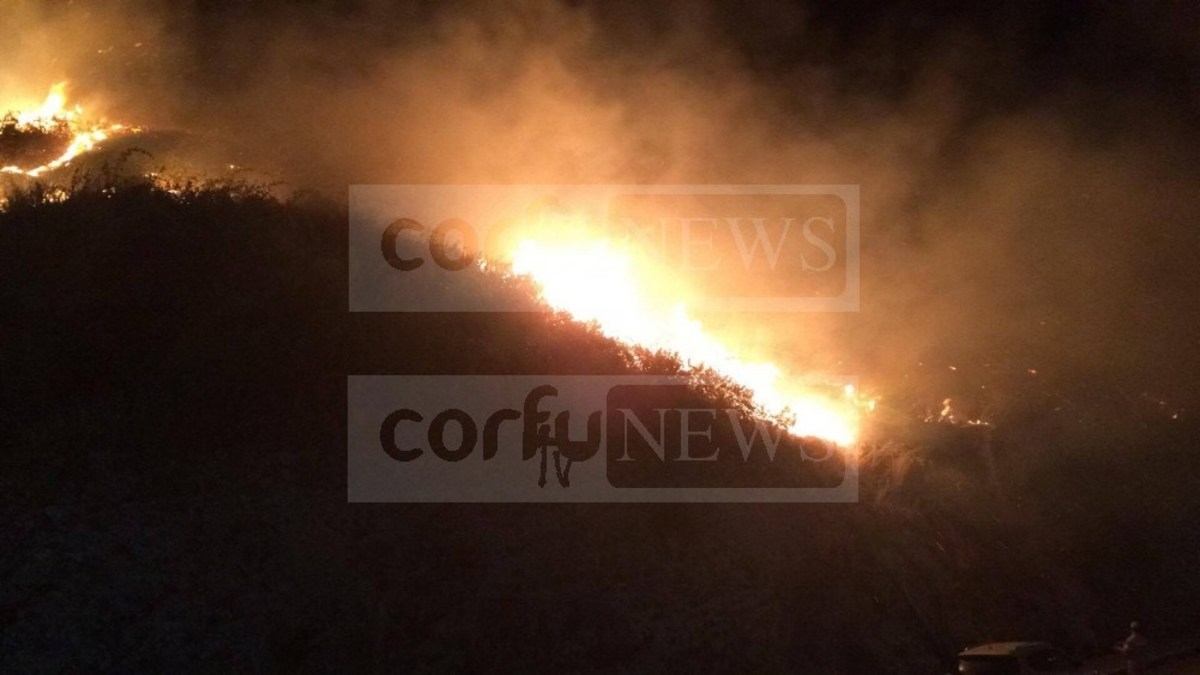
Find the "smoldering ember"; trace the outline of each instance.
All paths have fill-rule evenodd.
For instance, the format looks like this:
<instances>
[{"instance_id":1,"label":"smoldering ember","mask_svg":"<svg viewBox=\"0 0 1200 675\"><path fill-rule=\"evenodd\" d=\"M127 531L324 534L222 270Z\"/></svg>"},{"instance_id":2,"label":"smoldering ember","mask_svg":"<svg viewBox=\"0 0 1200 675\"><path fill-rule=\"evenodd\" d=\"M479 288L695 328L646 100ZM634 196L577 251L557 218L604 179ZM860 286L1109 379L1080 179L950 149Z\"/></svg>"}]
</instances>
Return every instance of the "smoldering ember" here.
<instances>
[{"instance_id":1,"label":"smoldering ember","mask_svg":"<svg viewBox=\"0 0 1200 675\"><path fill-rule=\"evenodd\" d=\"M343 672L1122 673L1200 673L1199 404L1200 279L1200 10L1186 3L1025 1L982 5L762 0L651 4L617 0L431 3L414 0L116 0L104 3L11 0L0 7L0 662L2 672Z\"/></svg>"}]
</instances>

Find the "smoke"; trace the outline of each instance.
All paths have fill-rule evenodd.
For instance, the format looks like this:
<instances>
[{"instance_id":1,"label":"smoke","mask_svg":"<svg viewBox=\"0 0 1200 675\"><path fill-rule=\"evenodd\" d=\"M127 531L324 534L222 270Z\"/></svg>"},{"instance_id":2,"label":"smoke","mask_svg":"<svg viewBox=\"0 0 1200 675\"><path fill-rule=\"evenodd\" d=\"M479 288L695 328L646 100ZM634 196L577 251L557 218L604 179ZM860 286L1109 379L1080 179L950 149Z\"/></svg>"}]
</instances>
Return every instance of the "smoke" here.
<instances>
[{"instance_id":1,"label":"smoke","mask_svg":"<svg viewBox=\"0 0 1200 675\"><path fill-rule=\"evenodd\" d=\"M117 119L202 133L293 183L338 194L356 183L851 183L863 187L863 311L847 316L705 317L755 352L799 370L810 367L855 374L887 391L925 378L917 398L1008 387L1012 396L1029 379L1098 377L1118 390L1195 402L1197 303L1190 289L1196 287L1196 126L1200 86L1200 54L1192 38L1200 22L1190 6L1013 6L942 13L902 4L882 15L844 4L676 3L647 9L638 3L482 3L442 8L427 3L357 2L258 3L212 2L51 3L22 0L7 6L2 35L6 62L0 73L6 99L41 95L50 82L68 77L78 95Z\"/></svg>"}]
</instances>

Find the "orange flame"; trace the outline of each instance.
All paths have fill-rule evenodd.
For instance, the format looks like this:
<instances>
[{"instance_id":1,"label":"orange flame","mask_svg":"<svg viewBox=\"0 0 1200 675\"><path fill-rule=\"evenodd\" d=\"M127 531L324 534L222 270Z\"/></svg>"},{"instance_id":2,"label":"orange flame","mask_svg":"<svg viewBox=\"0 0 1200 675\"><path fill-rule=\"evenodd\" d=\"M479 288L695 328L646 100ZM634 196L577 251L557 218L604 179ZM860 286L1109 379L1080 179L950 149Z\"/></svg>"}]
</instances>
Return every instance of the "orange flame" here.
<instances>
[{"instance_id":1,"label":"orange flame","mask_svg":"<svg viewBox=\"0 0 1200 675\"><path fill-rule=\"evenodd\" d=\"M42 104L35 110L14 112L13 117L19 129L51 132L64 123L71 134L71 140L63 152L53 160L34 168L25 168L13 165L0 167L0 172L35 177L64 166L80 155L95 149L98 144L117 134L134 132L138 129L118 124L106 124L89 121L84 117L84 112L80 106L67 107L67 82L63 81L53 85Z\"/></svg>"},{"instance_id":2,"label":"orange flame","mask_svg":"<svg viewBox=\"0 0 1200 675\"><path fill-rule=\"evenodd\" d=\"M775 363L744 360L729 346L706 332L700 322L689 316L682 288L666 273L625 243L588 236L578 229L562 228L545 236L521 240L511 253L512 273L528 276L539 288L542 299L553 308L565 312L581 322L594 322L605 335L628 344L675 353L687 368L707 367L749 390L761 415L788 421L788 431L799 437L815 437L849 447L858 441L865 416L874 408L876 400L860 395L853 386L815 386L788 378Z\"/></svg>"}]
</instances>

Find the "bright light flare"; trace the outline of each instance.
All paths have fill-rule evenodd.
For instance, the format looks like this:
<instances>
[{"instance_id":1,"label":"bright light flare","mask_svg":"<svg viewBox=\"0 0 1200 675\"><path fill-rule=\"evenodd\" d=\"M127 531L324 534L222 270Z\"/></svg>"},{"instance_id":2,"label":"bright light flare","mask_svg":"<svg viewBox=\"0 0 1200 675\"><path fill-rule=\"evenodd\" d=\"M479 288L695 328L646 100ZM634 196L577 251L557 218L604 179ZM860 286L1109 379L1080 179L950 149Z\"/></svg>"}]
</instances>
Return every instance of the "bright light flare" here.
<instances>
[{"instance_id":1,"label":"bright light flare","mask_svg":"<svg viewBox=\"0 0 1200 675\"><path fill-rule=\"evenodd\" d=\"M674 284L670 276L639 255L630 245L602 238L565 234L561 230L550 235L521 240L511 254L512 273L529 277L539 288L544 302L582 322L594 322L605 335L625 343L675 353L686 368L706 367L751 391L753 401L763 415L788 421L788 432L801 437L816 437L845 447L857 443L864 416L874 408L874 400L860 395L853 387L813 386L789 380L774 363L745 361L728 346L707 333L699 322L689 316L681 288Z\"/></svg>"}]
</instances>

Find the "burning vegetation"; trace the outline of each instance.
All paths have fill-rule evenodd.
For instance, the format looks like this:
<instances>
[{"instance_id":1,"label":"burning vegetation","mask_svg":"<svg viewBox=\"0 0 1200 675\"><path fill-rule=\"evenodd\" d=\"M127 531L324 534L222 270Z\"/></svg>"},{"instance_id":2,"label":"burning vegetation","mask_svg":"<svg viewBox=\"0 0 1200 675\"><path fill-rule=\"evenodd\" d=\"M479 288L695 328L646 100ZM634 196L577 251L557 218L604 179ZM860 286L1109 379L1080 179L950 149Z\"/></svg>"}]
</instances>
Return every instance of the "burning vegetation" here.
<instances>
[{"instance_id":1,"label":"burning vegetation","mask_svg":"<svg viewBox=\"0 0 1200 675\"><path fill-rule=\"evenodd\" d=\"M587 226L559 228L556 235L520 239L511 253L511 273L531 278L541 299L553 309L567 313L577 321L595 324L601 334L633 347L669 354L678 359L685 370L710 371L749 393L753 414L780 424L794 436L820 438L852 452L861 437L865 419L876 405L876 398L861 395L854 386L815 376L804 380L788 377L777 364L767 361L752 361L739 354L737 348L717 338L688 312L687 292L667 271L659 269L632 245L588 234Z\"/></svg>"},{"instance_id":2,"label":"burning vegetation","mask_svg":"<svg viewBox=\"0 0 1200 675\"><path fill-rule=\"evenodd\" d=\"M801 379L787 376L775 362L746 359L735 346L714 336L688 311L686 290L667 271L659 269L633 245L596 234L585 222L564 228L530 227L503 256L507 272L533 280L541 300L554 310L563 312L580 322L594 324L600 333L629 347L664 353L678 360L684 370L718 376L749 393L751 414L779 424L793 435L833 442L850 454L861 439L864 421L876 405L877 397L862 395L854 385L838 383L820 376ZM81 107L67 104L67 82L54 84L43 103L34 110L8 112L0 126L0 172L36 179L69 165L73 159L96 149L100 143L117 136L136 133L141 129L89 119ZM156 171L146 176L173 193L182 189Z\"/></svg>"},{"instance_id":3,"label":"burning vegetation","mask_svg":"<svg viewBox=\"0 0 1200 675\"><path fill-rule=\"evenodd\" d=\"M90 118L79 105L67 106L67 81L54 84L40 106L31 110L9 110L0 121L0 172L33 178L37 178L66 166L79 155L92 151L102 142L118 135L136 133L138 129L119 124L112 124Z\"/></svg>"},{"instance_id":4,"label":"burning vegetation","mask_svg":"<svg viewBox=\"0 0 1200 675\"><path fill-rule=\"evenodd\" d=\"M990 426L935 424L945 456L922 454L897 442L866 451L859 505L709 505L547 509L530 519L522 509L442 508L426 522L408 511L348 508L345 502L345 373L375 369L401 374L428 372L678 373L685 365L667 353L616 340L565 312L427 316L417 331L407 315L346 315L344 210L304 194L282 202L262 191L209 186L171 193L145 178L80 184L63 200L43 200L35 190L19 191L0 215L0 244L5 250L40 251L69 240L52 267L25 256L0 269L0 308L21 330L0 335L5 354L0 423L17 431L0 477L10 503L36 504L35 516L10 518L15 592L30 594L4 644L19 666L90 664L119 648L123 664L252 663L257 648L236 641L227 655L198 649L225 618L196 598L218 598L240 616L239 634L270 642L277 633L311 635L340 649L301 652L295 663L362 666L439 658L371 646L415 639L439 652L455 642L483 664L492 644L510 644L509 660L564 669L626 656L657 666L701 659L726 666L795 662L836 672L937 671L937 658L970 643L1013 634L1046 636L1080 651L1104 649L1107 624L1166 605L1182 618L1190 606L1164 600L1200 597L1187 547L1168 512L1188 523L1195 517L1193 427L1163 424L1120 439L1056 429L1049 409L1038 405L1022 423L997 428L998 491L969 455ZM495 610L514 603L511 583L538 590L521 609L572 652L525 647L526 625L494 621ZM481 270L454 278L471 292L509 292L536 304L537 278ZM748 405L748 392L695 367L696 395L721 407ZM114 596L164 595L120 628L104 618ZM381 603L468 617L466 623L428 623L403 615L379 617ZM1169 588L1136 583L1129 565L1181 580ZM798 617L827 617L763 639L761 625L789 626ZM76 648L64 653L52 636L65 624L76 634ZM560 596L584 604L568 623ZM262 547L258 529L266 527L284 544ZM737 590L704 596L716 577ZM671 637L665 646L644 641L647 630ZM1074 446L1094 449L1082 472ZM80 522L107 535L80 538ZM320 603L294 590L321 588ZM49 552L44 559L19 555L30 548ZM173 592L181 578L194 585L189 593ZM762 654L746 657L746 644L761 644ZM413 582L438 592L413 593Z\"/></svg>"},{"instance_id":5,"label":"burning vegetation","mask_svg":"<svg viewBox=\"0 0 1200 675\"><path fill-rule=\"evenodd\" d=\"M0 645L17 670L412 670L479 670L500 663L530 671L709 669L772 672L942 672L937 659L973 642L1029 635L1097 653L1132 615L1194 631L1200 597L1194 354L1197 324L1195 99L1152 98L1161 81L1191 82L1193 36L1105 12L1058 64L1102 64L1078 80L1031 63L1040 41L1074 31L1065 11L999 7L959 26L941 49L916 38L943 19L909 6L875 22L851 7L840 30L799 4L785 22L762 6L740 37L688 17L602 15L595 3L441 10L392 22L338 2L219 20L235 3L209 3L154 32L129 5L89 16L55 35L49 13L27 12L4 37L35 40L46 65L78 36L71 73L102 72L97 81L144 107L122 119L202 132L219 126L254 159L278 151L293 172L343 191L347 182L861 183L871 189L862 312L834 320L773 316L760 319L775 345L706 321L693 294L625 243L584 228L529 232L495 260L454 278L469 293L519 295L528 311L497 315L346 313L345 206L299 192L282 199L260 183L180 179L140 166L119 177L88 170L153 135L72 102L62 81L40 103L0 101L0 175L14 189L0 199L0 316L21 330L0 331L0 426L12 435L0 461L7 623ZM611 508L360 508L346 505L346 373L450 373L689 374L695 397L837 445L861 470L861 501L852 505L615 505ZM823 377L844 360L861 385ZM1110 79L1108 59L1135 65ZM1118 106L1100 87L1129 90Z\"/></svg>"},{"instance_id":6,"label":"burning vegetation","mask_svg":"<svg viewBox=\"0 0 1200 675\"><path fill-rule=\"evenodd\" d=\"M73 134L65 120L57 120L45 125L31 125L22 123L16 114L9 112L0 121L0 160L6 164L0 169L9 173L25 173L28 168L33 170L50 163L62 155L70 146Z\"/></svg>"}]
</instances>

